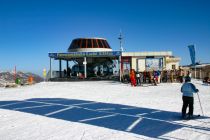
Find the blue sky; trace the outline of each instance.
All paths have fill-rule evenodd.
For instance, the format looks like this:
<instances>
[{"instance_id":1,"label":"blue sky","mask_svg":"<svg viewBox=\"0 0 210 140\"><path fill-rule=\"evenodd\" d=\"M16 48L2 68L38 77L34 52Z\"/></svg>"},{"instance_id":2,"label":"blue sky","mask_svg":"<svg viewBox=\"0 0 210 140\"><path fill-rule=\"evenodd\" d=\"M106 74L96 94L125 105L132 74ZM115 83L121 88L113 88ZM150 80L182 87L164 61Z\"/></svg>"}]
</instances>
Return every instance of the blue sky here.
<instances>
[{"instance_id":1,"label":"blue sky","mask_svg":"<svg viewBox=\"0 0 210 140\"><path fill-rule=\"evenodd\" d=\"M12 70L16 64L18 70L34 72L40 74L44 68L49 68L49 63L48 52L66 52L69 45L74 38L83 37L102 37L107 39L113 50L119 50L119 42L118 38L120 30L122 30L124 38L123 44L126 51L172 51L174 55L182 58L181 65L190 64L191 62L187 46L195 43L197 52L196 53L197 60L205 63L210 61L210 1L206 0L99 0L44 0L0 0L0 70Z\"/></svg>"}]
</instances>

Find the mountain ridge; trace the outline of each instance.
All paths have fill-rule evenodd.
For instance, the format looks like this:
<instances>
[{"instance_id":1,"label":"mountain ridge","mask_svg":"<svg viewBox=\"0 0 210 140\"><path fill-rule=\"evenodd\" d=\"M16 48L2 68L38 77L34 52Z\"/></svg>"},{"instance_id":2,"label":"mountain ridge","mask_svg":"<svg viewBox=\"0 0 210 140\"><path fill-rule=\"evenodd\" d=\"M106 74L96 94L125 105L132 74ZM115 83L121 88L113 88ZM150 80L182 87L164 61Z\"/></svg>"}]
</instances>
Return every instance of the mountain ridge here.
<instances>
[{"instance_id":1,"label":"mountain ridge","mask_svg":"<svg viewBox=\"0 0 210 140\"><path fill-rule=\"evenodd\" d=\"M4 87L7 83L15 83L15 79L18 79L16 78L20 79L21 83L22 84L26 84L28 81L28 79L31 75L33 78L33 83L38 83L44 81L44 79L40 76L36 74L30 72L26 72L18 71L16 74L16 76L14 72L4 71L6 72L0 72L0 87Z\"/></svg>"}]
</instances>

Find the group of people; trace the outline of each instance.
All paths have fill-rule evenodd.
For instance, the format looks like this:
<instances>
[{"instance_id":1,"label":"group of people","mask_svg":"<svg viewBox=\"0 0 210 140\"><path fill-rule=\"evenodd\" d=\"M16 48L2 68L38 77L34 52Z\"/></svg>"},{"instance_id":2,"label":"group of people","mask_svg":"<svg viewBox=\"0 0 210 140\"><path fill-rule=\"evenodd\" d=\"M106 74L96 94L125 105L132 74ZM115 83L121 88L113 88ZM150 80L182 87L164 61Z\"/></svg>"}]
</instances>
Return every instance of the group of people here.
<instances>
[{"instance_id":1,"label":"group of people","mask_svg":"<svg viewBox=\"0 0 210 140\"><path fill-rule=\"evenodd\" d=\"M177 70L163 70L161 75L162 79L161 77L162 82L178 82L182 83L183 82L184 74L183 70L181 69Z\"/></svg>"},{"instance_id":2,"label":"group of people","mask_svg":"<svg viewBox=\"0 0 210 140\"><path fill-rule=\"evenodd\" d=\"M142 84L143 83L147 83L145 82L152 83L154 85L158 85L156 84L160 83L160 78L161 72L159 71L146 72L146 71L142 73L143 72L136 72L133 68L132 70L131 68L129 77L125 76L123 78L124 82L126 79L126 81L130 81L131 85L134 86L141 86Z\"/></svg>"},{"instance_id":3,"label":"group of people","mask_svg":"<svg viewBox=\"0 0 210 140\"><path fill-rule=\"evenodd\" d=\"M129 74L126 74L122 76L122 81L125 82L131 82L132 85L137 86L142 84L143 83L151 83L153 85L157 85L158 83L165 82L178 82L182 83L183 81L184 76L184 72L180 69L181 70L168 70L158 71L160 70L154 71L156 70L150 71L146 71L140 72L136 71L133 69L131 69Z\"/></svg>"}]
</instances>

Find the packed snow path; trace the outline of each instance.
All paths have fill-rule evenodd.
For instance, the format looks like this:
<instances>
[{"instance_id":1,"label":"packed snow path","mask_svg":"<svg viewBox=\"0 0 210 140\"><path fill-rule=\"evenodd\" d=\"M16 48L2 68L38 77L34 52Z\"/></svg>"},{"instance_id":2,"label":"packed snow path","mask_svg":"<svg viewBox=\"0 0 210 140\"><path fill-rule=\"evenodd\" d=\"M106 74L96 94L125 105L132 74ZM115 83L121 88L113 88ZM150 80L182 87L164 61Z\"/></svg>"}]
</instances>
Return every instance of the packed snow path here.
<instances>
[{"instance_id":1,"label":"packed snow path","mask_svg":"<svg viewBox=\"0 0 210 140\"><path fill-rule=\"evenodd\" d=\"M121 139L178 139L210 139L210 111L210 106L209 102L210 96L210 87L198 81L194 81L194 83L200 91L199 93L205 115L197 119L186 121L180 120L180 112L182 104L180 89L181 84L177 83L164 83L157 86L144 85L143 87L132 87L129 85L108 81L97 81L92 82L53 82L41 83L36 85L11 89L0 89L0 139L56 139L83 139L87 140L92 139ZM201 114L200 106L197 96L195 95L194 108L195 106L194 114Z\"/></svg>"}]
</instances>

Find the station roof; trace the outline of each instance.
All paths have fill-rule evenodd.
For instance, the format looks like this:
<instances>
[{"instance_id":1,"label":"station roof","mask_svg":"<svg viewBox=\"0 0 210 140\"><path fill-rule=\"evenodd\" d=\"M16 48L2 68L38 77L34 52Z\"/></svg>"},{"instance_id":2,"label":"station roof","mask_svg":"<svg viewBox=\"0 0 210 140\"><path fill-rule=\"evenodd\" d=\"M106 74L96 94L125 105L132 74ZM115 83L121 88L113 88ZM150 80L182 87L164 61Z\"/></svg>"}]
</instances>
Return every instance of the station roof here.
<instances>
[{"instance_id":1,"label":"station roof","mask_svg":"<svg viewBox=\"0 0 210 140\"><path fill-rule=\"evenodd\" d=\"M68 49L68 52L81 52L98 51L112 51L112 50L106 39L102 38L77 38L73 40L72 41Z\"/></svg>"}]
</instances>

